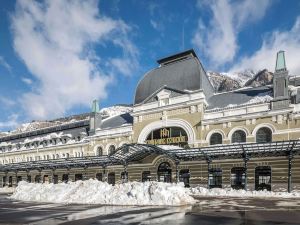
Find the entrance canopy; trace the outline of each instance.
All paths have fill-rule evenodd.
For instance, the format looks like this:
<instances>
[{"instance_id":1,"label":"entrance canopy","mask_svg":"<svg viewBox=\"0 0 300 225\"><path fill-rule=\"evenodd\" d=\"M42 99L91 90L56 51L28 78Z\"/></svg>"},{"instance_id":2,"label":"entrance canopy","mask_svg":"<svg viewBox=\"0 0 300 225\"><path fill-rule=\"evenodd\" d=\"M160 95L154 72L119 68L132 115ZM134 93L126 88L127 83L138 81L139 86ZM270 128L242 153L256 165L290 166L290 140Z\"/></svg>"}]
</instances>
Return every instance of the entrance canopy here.
<instances>
[{"instance_id":1,"label":"entrance canopy","mask_svg":"<svg viewBox=\"0 0 300 225\"><path fill-rule=\"evenodd\" d=\"M266 143L238 143L227 145L215 145L206 147L186 149L171 149L165 150L157 146L148 144L126 144L119 148L117 150L114 154L107 156L96 156L76 157L35 161L14 163L0 165L0 171L4 172L13 171L42 170L47 169L69 168L82 167L84 168L95 166L105 167L109 165L125 165L139 161L152 154L163 155L177 162L184 161L205 160L209 162L220 159L247 159L257 157L270 157L283 156L300 155L300 144L298 140L291 140L289 141L282 141Z\"/></svg>"}]
</instances>

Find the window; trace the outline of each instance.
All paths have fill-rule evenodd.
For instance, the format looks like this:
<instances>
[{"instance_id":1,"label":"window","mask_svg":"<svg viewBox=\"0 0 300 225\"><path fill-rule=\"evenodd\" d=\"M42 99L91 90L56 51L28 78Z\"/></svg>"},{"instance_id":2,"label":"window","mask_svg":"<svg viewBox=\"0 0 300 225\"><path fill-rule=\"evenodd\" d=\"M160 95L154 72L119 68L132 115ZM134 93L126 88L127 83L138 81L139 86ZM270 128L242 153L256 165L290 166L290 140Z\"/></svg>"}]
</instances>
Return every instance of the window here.
<instances>
[{"instance_id":1,"label":"window","mask_svg":"<svg viewBox=\"0 0 300 225\"><path fill-rule=\"evenodd\" d=\"M113 185L114 187L115 183L115 174L116 173L112 172L108 174L108 183Z\"/></svg>"},{"instance_id":2,"label":"window","mask_svg":"<svg viewBox=\"0 0 300 225\"><path fill-rule=\"evenodd\" d=\"M99 181L102 181L102 173L97 173L96 175L96 179Z\"/></svg>"},{"instance_id":3,"label":"window","mask_svg":"<svg viewBox=\"0 0 300 225\"><path fill-rule=\"evenodd\" d=\"M6 177L5 175L2 179L2 187L5 187L6 185Z\"/></svg>"},{"instance_id":4,"label":"window","mask_svg":"<svg viewBox=\"0 0 300 225\"><path fill-rule=\"evenodd\" d=\"M171 183L172 178L171 174L172 176L172 170L170 164L168 162L164 162L159 165L157 173L158 177L158 181L160 182L164 182Z\"/></svg>"},{"instance_id":5,"label":"window","mask_svg":"<svg viewBox=\"0 0 300 225\"><path fill-rule=\"evenodd\" d=\"M232 136L232 143L241 143L246 142L246 134L245 132L241 130L238 130L234 132Z\"/></svg>"},{"instance_id":6,"label":"window","mask_svg":"<svg viewBox=\"0 0 300 225\"><path fill-rule=\"evenodd\" d=\"M12 176L9 176L9 185L7 186L12 187L13 181Z\"/></svg>"},{"instance_id":7,"label":"window","mask_svg":"<svg viewBox=\"0 0 300 225\"><path fill-rule=\"evenodd\" d=\"M257 131L256 136L256 142L258 143L262 143L271 142L272 140L272 132L269 128L265 127L261 128Z\"/></svg>"},{"instance_id":8,"label":"window","mask_svg":"<svg viewBox=\"0 0 300 225\"><path fill-rule=\"evenodd\" d=\"M69 178L69 175L67 174L63 174L62 177L62 182L67 183Z\"/></svg>"},{"instance_id":9,"label":"window","mask_svg":"<svg viewBox=\"0 0 300 225\"><path fill-rule=\"evenodd\" d=\"M41 181L41 175L36 175L35 178L35 183L40 183Z\"/></svg>"},{"instance_id":10,"label":"window","mask_svg":"<svg viewBox=\"0 0 300 225\"><path fill-rule=\"evenodd\" d=\"M231 187L234 189L243 189L245 186L245 168L243 167L233 167L231 170Z\"/></svg>"},{"instance_id":11,"label":"window","mask_svg":"<svg viewBox=\"0 0 300 225\"><path fill-rule=\"evenodd\" d=\"M81 174L75 174L75 181L82 180L83 180L83 175Z\"/></svg>"},{"instance_id":12,"label":"window","mask_svg":"<svg viewBox=\"0 0 300 225\"><path fill-rule=\"evenodd\" d=\"M44 175L43 179L43 183L49 183L49 176L48 175Z\"/></svg>"},{"instance_id":13,"label":"window","mask_svg":"<svg viewBox=\"0 0 300 225\"><path fill-rule=\"evenodd\" d=\"M97 147L96 154L96 156L102 156L103 155L103 151L102 147Z\"/></svg>"},{"instance_id":14,"label":"window","mask_svg":"<svg viewBox=\"0 0 300 225\"><path fill-rule=\"evenodd\" d=\"M121 181L122 183L126 183L128 180L128 172L121 172Z\"/></svg>"},{"instance_id":15,"label":"window","mask_svg":"<svg viewBox=\"0 0 300 225\"><path fill-rule=\"evenodd\" d=\"M22 176L17 176L17 185L21 180L22 182Z\"/></svg>"},{"instance_id":16,"label":"window","mask_svg":"<svg viewBox=\"0 0 300 225\"><path fill-rule=\"evenodd\" d=\"M209 188L222 188L222 169L218 168L211 168L209 171Z\"/></svg>"},{"instance_id":17,"label":"window","mask_svg":"<svg viewBox=\"0 0 300 225\"><path fill-rule=\"evenodd\" d=\"M269 166L260 166L255 168L255 190L266 190L271 191L271 167Z\"/></svg>"},{"instance_id":18,"label":"window","mask_svg":"<svg viewBox=\"0 0 300 225\"><path fill-rule=\"evenodd\" d=\"M142 182L152 181L151 180L151 175L150 171L143 171L142 176Z\"/></svg>"},{"instance_id":19,"label":"window","mask_svg":"<svg viewBox=\"0 0 300 225\"><path fill-rule=\"evenodd\" d=\"M115 153L115 149L116 150L114 145L111 145L109 148L109 155L111 155Z\"/></svg>"},{"instance_id":20,"label":"window","mask_svg":"<svg viewBox=\"0 0 300 225\"><path fill-rule=\"evenodd\" d=\"M53 182L54 184L58 184L58 175L53 175Z\"/></svg>"},{"instance_id":21,"label":"window","mask_svg":"<svg viewBox=\"0 0 300 225\"><path fill-rule=\"evenodd\" d=\"M186 187L190 187L190 173L189 169L182 169L181 171L180 169L179 176L179 181L184 183L185 188Z\"/></svg>"},{"instance_id":22,"label":"window","mask_svg":"<svg viewBox=\"0 0 300 225\"><path fill-rule=\"evenodd\" d=\"M213 133L210 138L210 145L222 144L222 135L219 133Z\"/></svg>"},{"instance_id":23,"label":"window","mask_svg":"<svg viewBox=\"0 0 300 225\"><path fill-rule=\"evenodd\" d=\"M160 106L164 106L169 105L169 99L167 98L163 99L161 99L160 102Z\"/></svg>"}]
</instances>

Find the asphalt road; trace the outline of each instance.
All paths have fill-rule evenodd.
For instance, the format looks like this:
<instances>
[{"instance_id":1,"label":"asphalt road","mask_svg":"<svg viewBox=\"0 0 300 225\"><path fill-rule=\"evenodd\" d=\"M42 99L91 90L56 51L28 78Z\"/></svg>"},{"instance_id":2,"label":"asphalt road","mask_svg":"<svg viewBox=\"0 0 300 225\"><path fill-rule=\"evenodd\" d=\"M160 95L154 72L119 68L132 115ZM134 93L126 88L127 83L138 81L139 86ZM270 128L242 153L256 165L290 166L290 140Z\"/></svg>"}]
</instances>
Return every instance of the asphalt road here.
<instances>
[{"instance_id":1,"label":"asphalt road","mask_svg":"<svg viewBox=\"0 0 300 225\"><path fill-rule=\"evenodd\" d=\"M70 224L78 224L82 225L89 224L162 224L166 225L171 224L198 224L209 225L217 224L240 225L245 224L249 225L290 224L300 224L300 199L285 200L275 199L271 200L257 199L221 198L201 198L197 204L193 206L181 207L144 207L136 206L132 207L116 206L86 205L71 205L25 202L16 201L9 199L7 195L0 194L0 224L34 224L39 225Z\"/></svg>"}]
</instances>

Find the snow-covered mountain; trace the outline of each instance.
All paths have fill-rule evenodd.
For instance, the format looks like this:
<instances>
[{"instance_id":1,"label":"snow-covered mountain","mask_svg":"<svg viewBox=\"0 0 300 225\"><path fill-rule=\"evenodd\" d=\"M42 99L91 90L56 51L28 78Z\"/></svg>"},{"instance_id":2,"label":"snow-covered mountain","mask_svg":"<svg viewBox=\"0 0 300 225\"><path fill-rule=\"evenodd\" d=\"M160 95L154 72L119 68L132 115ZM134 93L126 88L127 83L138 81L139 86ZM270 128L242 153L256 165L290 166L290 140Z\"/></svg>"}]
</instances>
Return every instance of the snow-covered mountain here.
<instances>
[{"instance_id":1,"label":"snow-covered mountain","mask_svg":"<svg viewBox=\"0 0 300 225\"><path fill-rule=\"evenodd\" d=\"M210 80L216 91L217 92L231 91L240 88L247 86L251 87L264 86L262 85L272 84L273 75L274 74L265 69L260 71L259 70L256 74L253 70L247 70L239 72L225 73L221 73L210 71L206 72Z\"/></svg>"},{"instance_id":2,"label":"snow-covered mountain","mask_svg":"<svg viewBox=\"0 0 300 225\"><path fill-rule=\"evenodd\" d=\"M85 114L76 115L60 118L54 120L48 121L34 121L27 123L22 124L14 130L9 132L0 132L0 137L7 136L7 135L16 134L20 133L33 131L39 129L45 128L53 126L66 124L88 119L89 117L89 113L85 113ZM102 114L103 118L107 118L119 115L133 111L132 110L132 106L126 105L118 105L114 106L101 109L100 112Z\"/></svg>"},{"instance_id":3,"label":"snow-covered mountain","mask_svg":"<svg viewBox=\"0 0 300 225\"><path fill-rule=\"evenodd\" d=\"M126 105L115 105L117 106L107 107L109 108L104 108L100 110L100 113L104 115L102 116L106 116L110 117L120 115L126 113L128 113L132 111L132 106Z\"/></svg>"}]
</instances>

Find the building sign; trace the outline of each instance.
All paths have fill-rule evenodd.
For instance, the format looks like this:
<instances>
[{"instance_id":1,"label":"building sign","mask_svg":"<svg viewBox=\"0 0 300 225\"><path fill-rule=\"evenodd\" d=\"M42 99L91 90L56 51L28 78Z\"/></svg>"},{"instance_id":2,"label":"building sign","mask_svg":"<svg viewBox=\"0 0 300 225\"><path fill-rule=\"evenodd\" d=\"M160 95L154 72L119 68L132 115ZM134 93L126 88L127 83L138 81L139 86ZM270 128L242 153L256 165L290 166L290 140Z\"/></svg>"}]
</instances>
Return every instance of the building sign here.
<instances>
[{"instance_id":1,"label":"building sign","mask_svg":"<svg viewBox=\"0 0 300 225\"><path fill-rule=\"evenodd\" d=\"M148 136L146 140L147 145L148 144L159 145L176 145L183 146L187 145L188 141L187 135L185 131L181 128L177 127L170 127L166 128L163 128L152 131Z\"/></svg>"}]
</instances>

